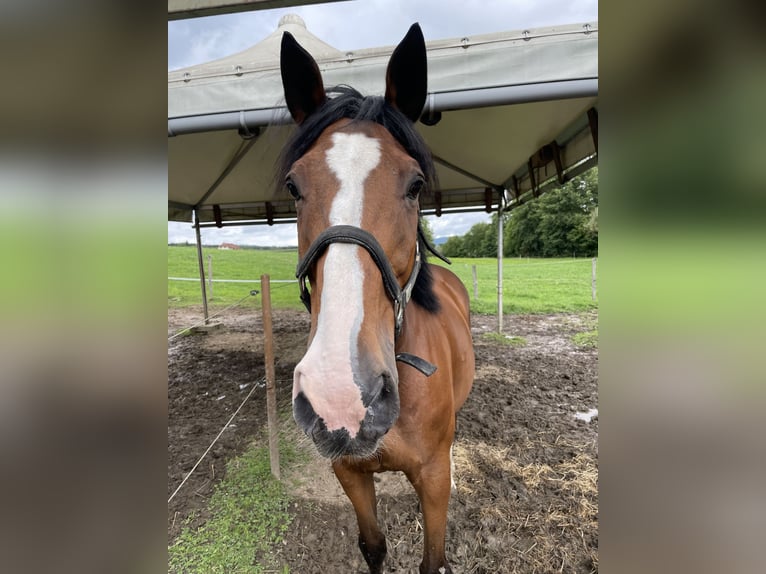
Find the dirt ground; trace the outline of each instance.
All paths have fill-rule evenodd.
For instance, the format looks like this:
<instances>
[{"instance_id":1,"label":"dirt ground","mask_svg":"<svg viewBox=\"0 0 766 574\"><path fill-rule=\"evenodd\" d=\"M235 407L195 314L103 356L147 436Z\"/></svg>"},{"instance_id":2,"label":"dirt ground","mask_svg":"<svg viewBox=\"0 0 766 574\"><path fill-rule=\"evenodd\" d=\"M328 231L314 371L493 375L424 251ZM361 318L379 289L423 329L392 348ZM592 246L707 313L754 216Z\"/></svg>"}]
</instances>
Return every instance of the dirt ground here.
<instances>
[{"instance_id":1,"label":"dirt ground","mask_svg":"<svg viewBox=\"0 0 766 574\"><path fill-rule=\"evenodd\" d=\"M475 315L471 318L478 367L474 387L458 417L455 455L457 492L451 499L448 519L447 554L455 573L505 572L509 573L598 572L598 415L591 410L597 408L597 351L576 346L571 336L595 328L596 312L574 315L528 315L505 317L503 340L485 335L495 330L496 317ZM168 496L174 490L255 383L259 388L168 508L168 539L176 538L185 517L195 510L200 511L198 522L205 519L205 505L223 473L226 461L245 450L255 437L264 435L265 409L262 326L259 309L250 308L230 310L221 319L224 327L207 335L178 337L169 342L168 361L169 422L168 427ZM297 573L367 572L356 543L357 529L352 508L324 460L314 454L305 468L283 469L283 480L291 491L293 519L283 547L276 550L281 561ZM377 475L379 520L388 540L387 572L416 573L421 558L423 533L416 494L400 472ZM306 349L307 312L277 311L274 316L277 392L281 410L289 410L293 368ZM200 309L172 309L168 311L168 334L200 321ZM295 439L300 448L311 449L295 432ZM522 337L525 344L511 344L511 337Z\"/></svg>"}]
</instances>

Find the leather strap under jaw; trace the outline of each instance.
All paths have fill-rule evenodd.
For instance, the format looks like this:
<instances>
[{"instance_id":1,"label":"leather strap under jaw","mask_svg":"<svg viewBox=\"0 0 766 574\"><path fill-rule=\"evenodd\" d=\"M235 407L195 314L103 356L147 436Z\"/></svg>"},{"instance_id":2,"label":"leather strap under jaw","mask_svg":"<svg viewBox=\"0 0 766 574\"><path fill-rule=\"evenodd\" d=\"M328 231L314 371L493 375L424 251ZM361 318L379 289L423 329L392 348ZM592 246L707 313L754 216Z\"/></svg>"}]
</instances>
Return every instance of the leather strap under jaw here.
<instances>
[{"instance_id":1,"label":"leather strap under jaw","mask_svg":"<svg viewBox=\"0 0 766 574\"><path fill-rule=\"evenodd\" d=\"M437 367L429 362L413 354L402 352L395 355L397 361L405 363L421 372L425 377L430 377L437 369Z\"/></svg>"},{"instance_id":2,"label":"leather strap under jaw","mask_svg":"<svg viewBox=\"0 0 766 574\"><path fill-rule=\"evenodd\" d=\"M421 227L419 225L418 230L418 235L420 239L423 243L429 252L430 252L435 256L449 265L452 264L451 260L442 254L433 246L425 235Z\"/></svg>"}]
</instances>

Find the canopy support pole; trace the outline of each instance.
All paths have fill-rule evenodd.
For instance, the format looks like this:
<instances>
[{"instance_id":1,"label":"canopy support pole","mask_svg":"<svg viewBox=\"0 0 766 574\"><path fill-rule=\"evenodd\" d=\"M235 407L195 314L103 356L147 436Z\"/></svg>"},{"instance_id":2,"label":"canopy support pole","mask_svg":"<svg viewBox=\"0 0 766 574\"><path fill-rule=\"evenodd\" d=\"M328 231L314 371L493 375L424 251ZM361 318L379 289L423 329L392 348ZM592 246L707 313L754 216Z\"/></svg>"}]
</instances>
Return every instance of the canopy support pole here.
<instances>
[{"instance_id":1,"label":"canopy support pole","mask_svg":"<svg viewBox=\"0 0 766 574\"><path fill-rule=\"evenodd\" d=\"M497 256L497 276L498 274L497 291L498 333L502 333L503 327L503 206L502 196L498 206L498 233Z\"/></svg>"},{"instance_id":2,"label":"canopy support pole","mask_svg":"<svg viewBox=\"0 0 766 574\"><path fill-rule=\"evenodd\" d=\"M197 251L199 271L201 289L203 305L204 321L205 325L209 324L208 304L206 290L203 257L202 248L199 216L198 212L195 208L194 213L195 224L194 225L196 236Z\"/></svg>"}]
</instances>

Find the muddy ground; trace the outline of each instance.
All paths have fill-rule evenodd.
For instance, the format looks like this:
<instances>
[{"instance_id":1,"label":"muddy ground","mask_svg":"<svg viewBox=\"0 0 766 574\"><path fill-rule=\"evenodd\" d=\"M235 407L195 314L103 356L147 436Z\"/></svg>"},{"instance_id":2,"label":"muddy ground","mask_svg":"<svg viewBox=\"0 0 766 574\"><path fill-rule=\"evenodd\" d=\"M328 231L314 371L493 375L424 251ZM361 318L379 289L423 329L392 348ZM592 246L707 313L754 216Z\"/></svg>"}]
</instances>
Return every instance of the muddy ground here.
<instances>
[{"instance_id":1,"label":"muddy ground","mask_svg":"<svg viewBox=\"0 0 766 574\"><path fill-rule=\"evenodd\" d=\"M496 317L476 315L471 319L478 366L473 390L459 415L455 451L457 493L450 499L447 553L455 573L537 573L560 572L590 573L598 571L598 417L575 416L597 408L597 351L574 344L572 335L593 329L598 318L595 312L575 315L528 315L505 317L504 338L486 335L496 329ZM223 328L205 335L175 337L169 344L168 492L169 496L254 385L264 377L262 325L258 308L229 310L222 318ZM283 469L283 479L294 497L293 518L284 546L276 550L281 562L297 573L332 573L367 572L356 544L357 530L353 511L324 460L312 455L305 468ZM168 508L168 540L176 537L185 518L194 510L200 511L198 521L204 520L206 503L224 471L226 461L245 450L255 437L262 437L265 420L265 389L259 388ZM400 472L378 475L379 518L388 539L387 572L416 573L422 550L422 522L415 493ZM293 369L305 349L309 315L303 311L277 311L274 316L277 391L281 410L288 411ZM172 309L168 311L168 334L200 321L200 309ZM311 448L296 433L290 434L301 448Z\"/></svg>"}]
</instances>

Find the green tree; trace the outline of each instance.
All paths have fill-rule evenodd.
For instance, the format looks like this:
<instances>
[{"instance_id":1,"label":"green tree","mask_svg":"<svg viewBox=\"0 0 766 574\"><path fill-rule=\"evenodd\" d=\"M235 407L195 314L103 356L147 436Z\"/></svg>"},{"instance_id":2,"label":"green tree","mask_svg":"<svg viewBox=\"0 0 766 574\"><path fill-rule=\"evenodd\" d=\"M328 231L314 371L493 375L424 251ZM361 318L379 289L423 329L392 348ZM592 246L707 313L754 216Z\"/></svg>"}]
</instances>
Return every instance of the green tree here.
<instances>
[{"instance_id":1,"label":"green tree","mask_svg":"<svg viewBox=\"0 0 766 574\"><path fill-rule=\"evenodd\" d=\"M585 256L597 255L598 246L598 168L593 168L563 185L549 191L538 198L533 199L504 215L504 256L538 257ZM440 250L448 257L495 257L497 253L497 214L493 214L491 222L475 224L463 237L450 237Z\"/></svg>"},{"instance_id":2,"label":"green tree","mask_svg":"<svg viewBox=\"0 0 766 574\"><path fill-rule=\"evenodd\" d=\"M591 256L597 254L598 244L597 215L592 215L598 206L598 169L594 168L583 174L575 177L564 185L554 189L510 212L508 223L504 237L504 252L506 256L535 256L546 257L569 256Z\"/></svg>"},{"instance_id":3,"label":"green tree","mask_svg":"<svg viewBox=\"0 0 766 574\"><path fill-rule=\"evenodd\" d=\"M494 214L490 223L478 223L471 227L471 229L462 236L455 236L451 237L442 245L441 250L444 255L448 257L469 257L473 258L492 257L497 256L497 214Z\"/></svg>"},{"instance_id":4,"label":"green tree","mask_svg":"<svg viewBox=\"0 0 766 574\"><path fill-rule=\"evenodd\" d=\"M542 255L542 241L538 231L542 217L542 213L538 201L534 200L522 205L509 213L504 235L504 255L511 257L534 257Z\"/></svg>"},{"instance_id":5,"label":"green tree","mask_svg":"<svg viewBox=\"0 0 766 574\"><path fill-rule=\"evenodd\" d=\"M464 241L462 236L450 236L441 247L441 253L447 257L465 257Z\"/></svg>"},{"instance_id":6,"label":"green tree","mask_svg":"<svg viewBox=\"0 0 766 574\"><path fill-rule=\"evenodd\" d=\"M464 257L492 257L496 255L497 249L497 227L496 223L477 223L463 237L463 245Z\"/></svg>"}]
</instances>

